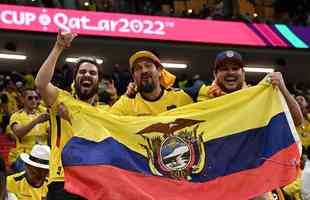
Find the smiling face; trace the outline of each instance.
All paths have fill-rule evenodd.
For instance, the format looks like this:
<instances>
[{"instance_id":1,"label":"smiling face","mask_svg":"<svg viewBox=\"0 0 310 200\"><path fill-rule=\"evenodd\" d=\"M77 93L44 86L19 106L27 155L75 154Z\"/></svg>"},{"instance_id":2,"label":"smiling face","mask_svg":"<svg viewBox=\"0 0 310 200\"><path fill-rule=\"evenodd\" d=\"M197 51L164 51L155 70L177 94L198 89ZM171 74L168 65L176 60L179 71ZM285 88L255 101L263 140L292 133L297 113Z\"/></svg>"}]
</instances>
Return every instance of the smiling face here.
<instances>
[{"instance_id":1,"label":"smiling face","mask_svg":"<svg viewBox=\"0 0 310 200\"><path fill-rule=\"evenodd\" d=\"M215 75L217 84L224 92L229 93L242 89L243 84L245 80L245 74L243 68L237 63L233 61L229 60L223 62L222 66L219 66L216 71L214 75Z\"/></svg>"},{"instance_id":2,"label":"smiling face","mask_svg":"<svg viewBox=\"0 0 310 200\"><path fill-rule=\"evenodd\" d=\"M133 78L138 87L138 91L144 93L150 93L154 91L158 86L159 88L160 83L159 78L160 80L160 69L158 69L151 59L147 58L139 58L134 62L133 67Z\"/></svg>"},{"instance_id":3,"label":"smiling face","mask_svg":"<svg viewBox=\"0 0 310 200\"><path fill-rule=\"evenodd\" d=\"M92 63L88 62L84 62L79 66L75 79L75 87L77 95L80 100L85 101L96 95L98 89L99 75L98 69L96 65Z\"/></svg>"}]
</instances>

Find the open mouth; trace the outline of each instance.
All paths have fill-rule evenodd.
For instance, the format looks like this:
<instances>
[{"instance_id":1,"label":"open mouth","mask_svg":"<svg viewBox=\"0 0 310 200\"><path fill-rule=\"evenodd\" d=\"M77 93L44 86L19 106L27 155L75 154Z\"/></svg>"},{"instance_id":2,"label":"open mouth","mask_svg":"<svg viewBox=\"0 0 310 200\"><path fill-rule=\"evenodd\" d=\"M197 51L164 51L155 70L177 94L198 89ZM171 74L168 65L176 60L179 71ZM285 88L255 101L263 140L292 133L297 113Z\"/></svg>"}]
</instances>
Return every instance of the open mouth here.
<instances>
[{"instance_id":1,"label":"open mouth","mask_svg":"<svg viewBox=\"0 0 310 200\"><path fill-rule=\"evenodd\" d=\"M232 83L237 81L237 77L226 77L224 80L229 83Z\"/></svg>"},{"instance_id":2,"label":"open mouth","mask_svg":"<svg viewBox=\"0 0 310 200\"><path fill-rule=\"evenodd\" d=\"M83 81L81 81L81 86L87 88L91 87L92 83L91 81L85 80Z\"/></svg>"}]
</instances>

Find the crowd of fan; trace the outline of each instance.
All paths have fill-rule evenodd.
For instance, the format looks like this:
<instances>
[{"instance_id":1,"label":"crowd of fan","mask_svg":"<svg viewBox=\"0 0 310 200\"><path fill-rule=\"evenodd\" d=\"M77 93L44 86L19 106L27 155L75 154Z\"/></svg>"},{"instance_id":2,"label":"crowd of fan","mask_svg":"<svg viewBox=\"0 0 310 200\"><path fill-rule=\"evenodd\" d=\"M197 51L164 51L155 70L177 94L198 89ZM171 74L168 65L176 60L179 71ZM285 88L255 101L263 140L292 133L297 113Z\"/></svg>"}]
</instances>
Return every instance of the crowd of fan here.
<instances>
[{"instance_id":1,"label":"crowd of fan","mask_svg":"<svg viewBox=\"0 0 310 200\"><path fill-rule=\"evenodd\" d=\"M46 115L46 109L40 99L39 94L35 89L34 79L35 75L33 74L26 74L15 72L0 75L1 98L0 111L1 133L10 135L11 139L16 140L16 148L12 148L9 155L9 161L10 165L8 174L15 174L15 177L25 170L25 163L20 157L21 153L26 152L30 153L35 144L47 144L49 131L46 122L48 118ZM131 81L131 74L127 71L122 71L116 66L111 76L104 75L102 80L99 85L98 95L100 103L112 105L118 100L119 96L125 92L127 88L127 84ZM310 100L309 89L302 85L294 86L293 91L303 113L306 122L300 127L298 131L303 133L305 137L301 137L301 138L306 148L310 145L310 141L308 136L310 127ZM34 133L35 137L31 138L31 146L26 146L29 144L22 144L21 140L22 136L17 135L18 131L12 131L12 127L20 120L19 117L15 117L16 113L21 113L21 110L26 110L33 115L34 125L38 128L32 131L41 133ZM72 92L73 88L71 84L73 80L74 72L70 66L65 65L61 70L57 70L53 78L53 84L62 89ZM189 78L183 75L178 80L175 86L182 88L186 91L190 91L196 84L201 82L199 75ZM300 191L300 179L284 189L287 195L286 199L292 199L301 200ZM305 148L305 152L309 151L309 149ZM44 136L40 135L42 132Z\"/></svg>"},{"instance_id":2,"label":"crowd of fan","mask_svg":"<svg viewBox=\"0 0 310 200\"><path fill-rule=\"evenodd\" d=\"M41 199L47 195L47 199L81 199L64 190L64 172L61 160L61 153L63 148L73 134L70 116L70 106L88 104L96 109L106 111L117 115L128 116L154 115L198 101L204 101L238 91L248 87L245 78L244 61L239 53L234 51L225 51L218 54L215 60L213 68L215 82L206 85L197 75L189 79L185 77L180 77L176 85L184 90L171 88L176 77L167 71L161 63L157 55L149 51L138 51L129 58L129 71L122 71L116 64L110 76L100 74L101 68L94 58L88 57L79 59L74 69L69 66L65 66L54 72L58 58L65 49L71 46L71 42L77 35L73 33L63 33L59 32L54 47L37 74L23 74L15 72L0 75L1 92L0 97L0 119L2 132L9 135L16 142L16 147L11 149L9 156L9 164L12 175L8 177L7 188L9 192L19 195L21 188L28 188L21 192L38 197L32 199ZM294 88L298 92L295 98L288 91L281 73L275 72L268 75L271 84L279 89L286 101L294 123L298 130L304 149L304 156L301 162L300 167L303 172L294 183L278 190L287 196L287 199L302 199L302 180L307 179L309 184L309 176L310 162L306 160L310 150L310 112L308 100L309 96L301 96L309 91L299 86ZM1 186L3 177L0 171L0 180ZM310 196L309 187L305 194ZM49 183L47 186L46 178L47 174ZM270 195L271 191L261 195ZM132 77L134 83L130 82Z\"/></svg>"}]
</instances>

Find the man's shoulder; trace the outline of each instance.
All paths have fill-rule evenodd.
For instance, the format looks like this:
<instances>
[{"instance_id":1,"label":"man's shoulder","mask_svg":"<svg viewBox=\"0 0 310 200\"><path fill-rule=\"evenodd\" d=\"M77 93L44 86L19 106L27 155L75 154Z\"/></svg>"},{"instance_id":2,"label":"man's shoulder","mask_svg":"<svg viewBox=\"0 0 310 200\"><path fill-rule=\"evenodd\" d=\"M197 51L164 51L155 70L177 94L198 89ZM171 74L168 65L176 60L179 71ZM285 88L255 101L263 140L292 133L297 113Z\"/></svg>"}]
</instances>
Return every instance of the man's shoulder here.
<instances>
[{"instance_id":1,"label":"man's shoulder","mask_svg":"<svg viewBox=\"0 0 310 200\"><path fill-rule=\"evenodd\" d=\"M12 114L10 119L17 119L26 118L27 117L27 113L22 109L21 109L17 111Z\"/></svg>"},{"instance_id":2,"label":"man's shoulder","mask_svg":"<svg viewBox=\"0 0 310 200\"><path fill-rule=\"evenodd\" d=\"M202 84L199 90L199 93L203 92L207 92L209 90L210 86L211 85Z\"/></svg>"},{"instance_id":3,"label":"man's shoulder","mask_svg":"<svg viewBox=\"0 0 310 200\"><path fill-rule=\"evenodd\" d=\"M53 110L55 109L57 110L59 105L62 104L69 104L75 102L73 103L78 103L78 100L74 98L74 97L70 92L63 90L59 88L57 88L57 96L56 101L49 107Z\"/></svg>"},{"instance_id":4,"label":"man's shoulder","mask_svg":"<svg viewBox=\"0 0 310 200\"><path fill-rule=\"evenodd\" d=\"M20 173L13 174L7 177L7 182L13 181L14 182L19 182L25 179L26 176L24 175L26 174L24 170L23 172L18 172Z\"/></svg>"},{"instance_id":5,"label":"man's shoulder","mask_svg":"<svg viewBox=\"0 0 310 200\"><path fill-rule=\"evenodd\" d=\"M187 101L192 101L192 97L186 92L183 90L179 88L169 88L171 89L167 89L164 95L165 95L169 98L174 99L183 99Z\"/></svg>"}]
</instances>

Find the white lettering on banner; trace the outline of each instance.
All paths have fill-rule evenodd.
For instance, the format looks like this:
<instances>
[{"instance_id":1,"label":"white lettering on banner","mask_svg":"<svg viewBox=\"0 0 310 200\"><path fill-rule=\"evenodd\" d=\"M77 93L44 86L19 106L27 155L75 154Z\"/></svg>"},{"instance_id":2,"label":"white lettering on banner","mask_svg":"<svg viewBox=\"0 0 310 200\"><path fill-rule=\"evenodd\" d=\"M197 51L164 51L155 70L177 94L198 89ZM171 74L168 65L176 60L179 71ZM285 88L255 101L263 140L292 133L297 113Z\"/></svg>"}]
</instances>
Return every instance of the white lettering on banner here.
<instances>
[{"instance_id":1,"label":"white lettering on banner","mask_svg":"<svg viewBox=\"0 0 310 200\"><path fill-rule=\"evenodd\" d=\"M26 25L28 26L33 22L36 20L36 15L30 12L20 12L20 13L13 11L8 10L1 12L1 17L0 17L2 22L8 24L22 25Z\"/></svg>"},{"instance_id":2,"label":"white lettering on banner","mask_svg":"<svg viewBox=\"0 0 310 200\"><path fill-rule=\"evenodd\" d=\"M127 19L122 18L118 21L120 21L121 27L119 29L120 32L130 32L129 25L129 23Z\"/></svg>"},{"instance_id":3,"label":"white lettering on banner","mask_svg":"<svg viewBox=\"0 0 310 200\"><path fill-rule=\"evenodd\" d=\"M2 12L1 13L1 21L6 24L13 24L12 15L12 11L4 11ZM8 19L8 17L10 14L10 19Z\"/></svg>"},{"instance_id":4,"label":"white lettering on banner","mask_svg":"<svg viewBox=\"0 0 310 200\"><path fill-rule=\"evenodd\" d=\"M43 14L38 14L34 12L14 11L10 10L6 10L0 11L0 19L2 23L10 25L22 26L23 25L29 26L36 22L36 21L42 26L43 30L47 30L49 25L53 25L58 27L67 32L71 31L86 30L101 32L109 32L132 33L137 34L160 35L166 35L165 28L171 28L174 26L174 22L156 21L151 20L131 19L124 18L114 19L102 19L97 22L86 16L77 16L71 17L66 14L62 12L55 13L54 16L47 14L47 9L42 9Z\"/></svg>"},{"instance_id":5,"label":"white lettering on banner","mask_svg":"<svg viewBox=\"0 0 310 200\"><path fill-rule=\"evenodd\" d=\"M56 15L55 13L54 20L55 25L66 32L70 32L70 28L65 25L68 23L68 18L65 14L61 13L57 13Z\"/></svg>"}]
</instances>

